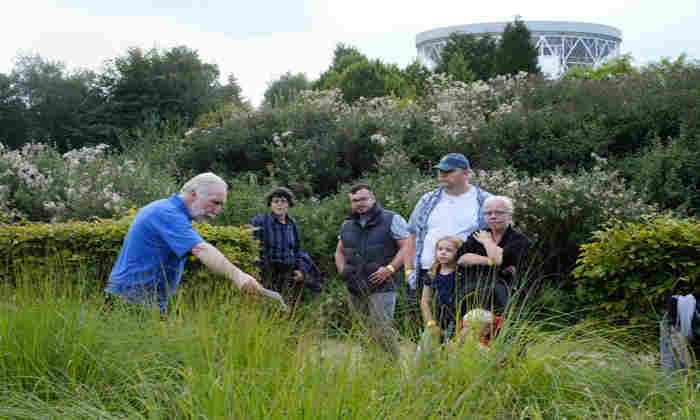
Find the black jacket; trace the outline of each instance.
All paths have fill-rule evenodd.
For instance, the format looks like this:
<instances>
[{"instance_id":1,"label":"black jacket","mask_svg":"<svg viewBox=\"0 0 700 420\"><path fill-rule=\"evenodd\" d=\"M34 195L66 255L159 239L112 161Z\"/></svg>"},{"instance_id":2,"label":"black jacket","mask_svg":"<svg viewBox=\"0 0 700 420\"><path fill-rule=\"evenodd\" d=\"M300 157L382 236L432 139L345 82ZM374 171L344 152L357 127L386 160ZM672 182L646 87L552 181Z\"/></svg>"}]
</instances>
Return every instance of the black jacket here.
<instances>
[{"instance_id":1,"label":"black jacket","mask_svg":"<svg viewBox=\"0 0 700 420\"><path fill-rule=\"evenodd\" d=\"M365 296L374 293L394 291L396 287L395 275L378 285L372 285L369 281L369 276L381 267L390 264L399 249L391 232L391 225L395 213L385 210L377 203L368 213L369 217L366 224L362 226L359 215L353 215L347 218L341 228L340 233L345 261L345 265L341 276L350 292L355 295Z\"/></svg>"}]
</instances>

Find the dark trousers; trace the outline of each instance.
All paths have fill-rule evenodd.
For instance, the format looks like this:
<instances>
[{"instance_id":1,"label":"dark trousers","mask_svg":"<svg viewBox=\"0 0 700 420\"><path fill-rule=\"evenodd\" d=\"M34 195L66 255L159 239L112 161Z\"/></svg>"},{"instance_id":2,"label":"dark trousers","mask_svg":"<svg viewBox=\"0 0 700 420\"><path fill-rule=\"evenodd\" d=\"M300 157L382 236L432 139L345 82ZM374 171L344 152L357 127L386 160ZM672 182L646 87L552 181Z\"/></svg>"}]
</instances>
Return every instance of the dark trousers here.
<instances>
[{"instance_id":1,"label":"dark trousers","mask_svg":"<svg viewBox=\"0 0 700 420\"><path fill-rule=\"evenodd\" d=\"M298 269L295 265L289 265L276 263L272 263L263 267L262 280L264 287L279 292L283 297L287 303L293 306L301 296L303 289L303 282L299 283L295 282L294 277L294 271Z\"/></svg>"}]
</instances>

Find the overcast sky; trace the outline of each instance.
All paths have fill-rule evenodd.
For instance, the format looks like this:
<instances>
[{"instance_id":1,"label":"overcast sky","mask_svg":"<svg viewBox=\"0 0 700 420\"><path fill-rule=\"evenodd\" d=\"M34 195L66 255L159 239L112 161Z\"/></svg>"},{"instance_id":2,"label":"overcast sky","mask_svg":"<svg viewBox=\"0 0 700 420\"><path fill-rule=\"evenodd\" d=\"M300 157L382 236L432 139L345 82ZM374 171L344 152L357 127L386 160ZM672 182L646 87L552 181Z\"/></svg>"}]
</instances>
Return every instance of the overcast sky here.
<instances>
[{"instance_id":1,"label":"overcast sky","mask_svg":"<svg viewBox=\"0 0 700 420\"><path fill-rule=\"evenodd\" d=\"M675 58L685 51L691 59L700 59L700 19L698 15L698 0L591 0L575 2L558 0L534 1L481 1L311 0L116 0L6 0L0 32L0 73L10 73L16 54L37 53L47 59L63 61L69 68L91 68L99 71L104 61L124 54L126 49L131 46L168 48L181 44L196 50L204 61L218 64L224 82L230 72L236 76L245 96L257 106L268 83L287 71L305 73L311 81L329 67L335 45L340 42L353 45L370 58L405 66L416 58L415 37L420 32L446 26L485 22L512 21L516 14L527 20L552 20L585 22L611 25L623 31L621 53L630 53L640 64L666 57Z\"/></svg>"}]
</instances>

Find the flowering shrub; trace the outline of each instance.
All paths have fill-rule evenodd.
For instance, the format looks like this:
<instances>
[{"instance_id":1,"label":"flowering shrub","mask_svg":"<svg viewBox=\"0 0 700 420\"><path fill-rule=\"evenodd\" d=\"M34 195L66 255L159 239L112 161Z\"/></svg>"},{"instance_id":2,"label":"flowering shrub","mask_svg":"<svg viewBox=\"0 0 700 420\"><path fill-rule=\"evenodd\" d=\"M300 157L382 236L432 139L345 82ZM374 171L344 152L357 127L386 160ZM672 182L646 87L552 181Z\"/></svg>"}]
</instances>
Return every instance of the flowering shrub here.
<instances>
[{"instance_id":1,"label":"flowering shrub","mask_svg":"<svg viewBox=\"0 0 700 420\"><path fill-rule=\"evenodd\" d=\"M57 151L43 144L27 143L18 150L8 150L0 143L0 210L5 213L10 221L19 219L42 220L49 218L54 210L60 210L60 203L64 202L52 187L57 183L62 181L63 175L62 167L59 163L60 155Z\"/></svg>"},{"instance_id":2,"label":"flowering shrub","mask_svg":"<svg viewBox=\"0 0 700 420\"><path fill-rule=\"evenodd\" d=\"M99 217L110 217L121 213L132 206L140 206L156 198L161 198L169 192L174 192L168 177L162 176L159 170L154 170L148 163L130 158L128 154L108 155L109 146L103 144L69 151L62 155L48 145L28 143L18 150L0 150L0 195L2 210L10 220L25 219L32 221L53 221Z\"/></svg>"},{"instance_id":3,"label":"flowering shrub","mask_svg":"<svg viewBox=\"0 0 700 420\"><path fill-rule=\"evenodd\" d=\"M529 76L523 73L513 76L500 76L486 82L475 82L469 85L454 81L449 77L434 74L427 82L427 96L420 101L391 97L359 98L350 104L345 101L340 90L301 91L294 102L280 109L259 108L242 118L231 119L220 128L193 134L188 139L190 148L178 160L182 165L197 170L214 169L231 178L240 172L252 170L287 185L298 185L323 196L336 191L341 183L356 179L375 167L386 151L394 150L405 155L409 161L421 167L427 161L434 161L451 150L471 151L474 132L488 121L511 112L519 107L521 95L529 89Z\"/></svg>"},{"instance_id":4,"label":"flowering shrub","mask_svg":"<svg viewBox=\"0 0 700 420\"><path fill-rule=\"evenodd\" d=\"M430 120L439 127L444 136L453 137L475 132L487 122L500 116L511 112L521 106L521 96L534 88L529 81L531 77L523 71L513 76L508 75L498 76L487 81L477 81L469 83L454 80L450 75L438 73L432 74L427 80L425 103L426 109Z\"/></svg>"}]
</instances>

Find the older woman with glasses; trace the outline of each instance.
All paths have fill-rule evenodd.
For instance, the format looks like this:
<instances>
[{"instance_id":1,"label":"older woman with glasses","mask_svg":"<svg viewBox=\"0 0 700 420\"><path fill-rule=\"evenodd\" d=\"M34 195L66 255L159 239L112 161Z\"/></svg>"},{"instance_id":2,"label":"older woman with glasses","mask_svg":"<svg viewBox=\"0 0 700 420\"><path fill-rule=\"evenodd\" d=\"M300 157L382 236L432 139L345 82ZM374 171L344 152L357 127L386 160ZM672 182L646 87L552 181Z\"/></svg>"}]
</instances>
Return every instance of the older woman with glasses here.
<instances>
[{"instance_id":1,"label":"older woman with glasses","mask_svg":"<svg viewBox=\"0 0 700 420\"><path fill-rule=\"evenodd\" d=\"M490 196L484 202L483 211L488 227L487 229L474 232L464 243L458 251L458 264L465 272L465 282L463 290L459 291L458 297L467 304L462 307L462 313L475 307L488 309L497 314L502 314L505 310L510 294L510 289L517 274L522 267L525 252L530 245L529 239L515 230L512 226L513 220L513 204L510 198L503 196Z\"/></svg>"}]
</instances>

